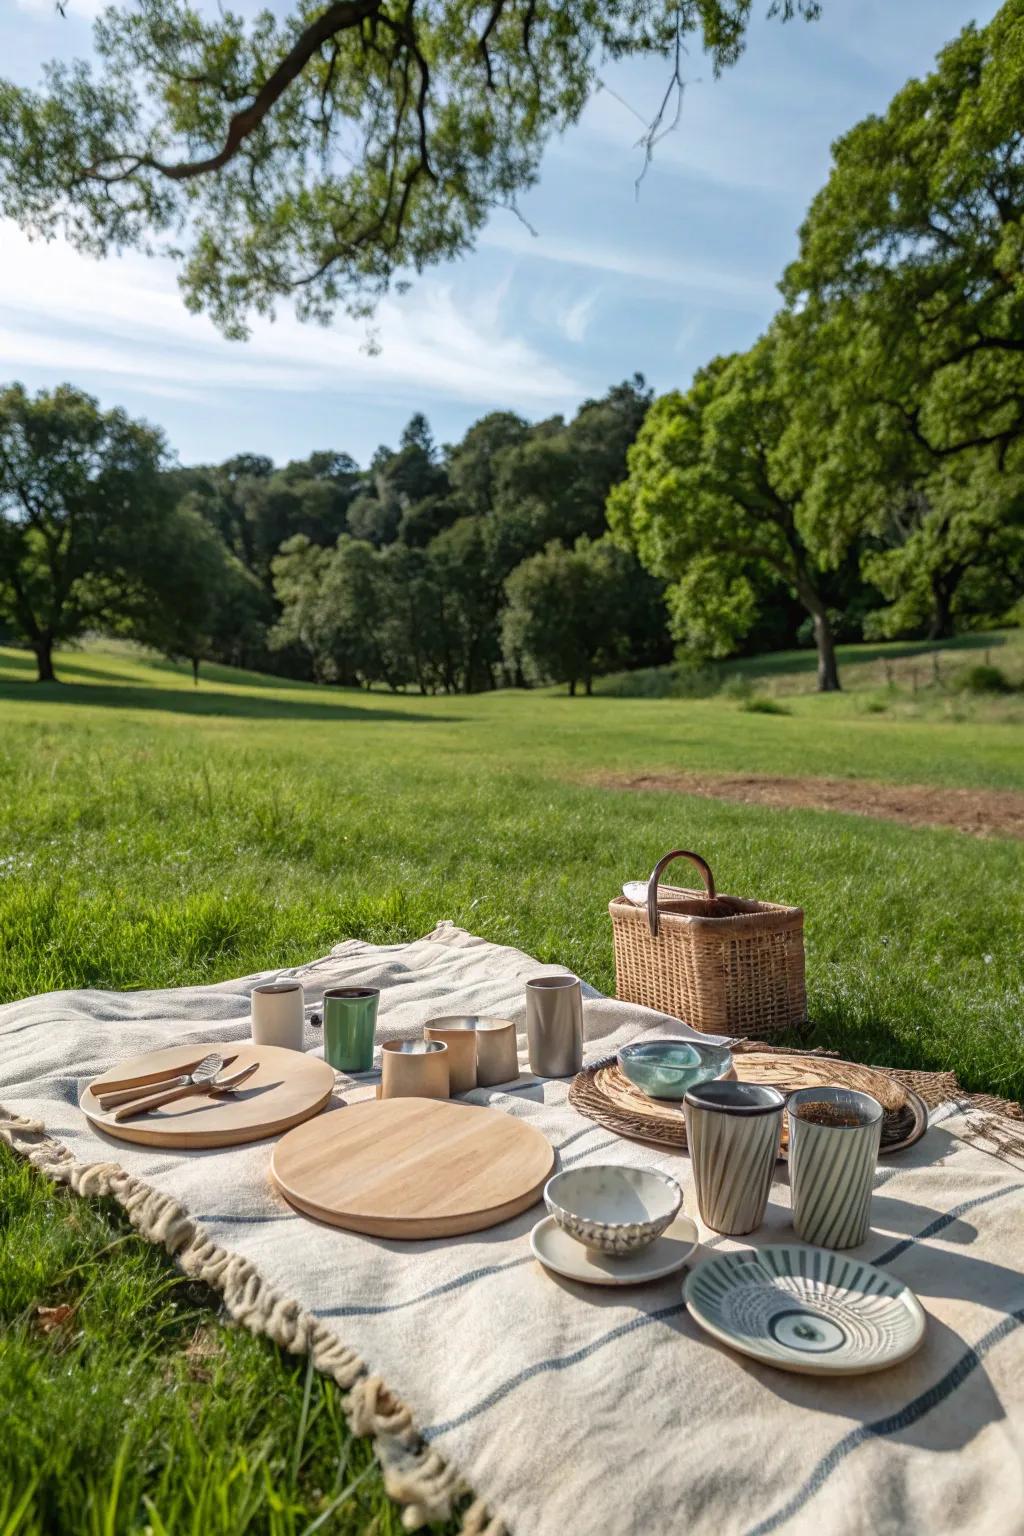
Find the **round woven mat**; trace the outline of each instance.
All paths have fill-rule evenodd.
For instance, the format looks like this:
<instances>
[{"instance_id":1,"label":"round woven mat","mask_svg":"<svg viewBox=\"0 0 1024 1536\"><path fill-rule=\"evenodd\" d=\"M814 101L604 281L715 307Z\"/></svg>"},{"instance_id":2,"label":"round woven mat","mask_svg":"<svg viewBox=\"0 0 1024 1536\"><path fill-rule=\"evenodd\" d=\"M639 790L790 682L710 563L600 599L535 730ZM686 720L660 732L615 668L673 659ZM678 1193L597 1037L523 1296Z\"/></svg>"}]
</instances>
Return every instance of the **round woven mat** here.
<instances>
[{"instance_id":1,"label":"round woven mat","mask_svg":"<svg viewBox=\"0 0 1024 1536\"><path fill-rule=\"evenodd\" d=\"M841 1086L872 1094L885 1109L881 1148L883 1152L912 1145L927 1129L927 1109L917 1094L882 1071L824 1056L759 1050L736 1055L736 1076L743 1081L771 1085L786 1093L804 1087ZM584 1115L621 1134L681 1149L687 1146L682 1102L653 1100L623 1076L613 1057L583 1069L573 1080L568 1101ZM784 1117L781 1157L786 1155L789 1128Z\"/></svg>"}]
</instances>

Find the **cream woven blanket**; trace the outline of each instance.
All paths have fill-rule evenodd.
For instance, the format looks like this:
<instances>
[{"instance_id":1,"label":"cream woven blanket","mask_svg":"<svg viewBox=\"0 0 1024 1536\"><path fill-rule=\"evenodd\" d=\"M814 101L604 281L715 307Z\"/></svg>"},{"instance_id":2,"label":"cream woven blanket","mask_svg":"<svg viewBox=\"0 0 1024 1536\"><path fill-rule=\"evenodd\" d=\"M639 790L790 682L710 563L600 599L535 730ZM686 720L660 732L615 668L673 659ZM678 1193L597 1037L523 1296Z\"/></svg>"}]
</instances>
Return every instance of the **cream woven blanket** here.
<instances>
[{"instance_id":1,"label":"cream woven blanket","mask_svg":"<svg viewBox=\"0 0 1024 1536\"><path fill-rule=\"evenodd\" d=\"M312 1356L344 1386L353 1427L376 1436L391 1493L406 1504L409 1523L444 1513L465 1482L478 1498L464 1519L467 1531L511 1529L526 1536L668 1532L960 1533L1022 1528L1024 1495L1024 1161L1000 1144L999 1124L944 1105L923 1142L879 1165L872 1237L860 1252L914 1287L929 1314L927 1341L914 1359L886 1373L829 1383L757 1366L709 1340L685 1313L678 1276L651 1286L606 1291L558 1281L531 1260L527 1238L540 1207L492 1231L441 1242L402 1244L363 1238L309 1222L291 1211L268 1183L269 1144L190 1154L163 1153L104 1140L89 1130L76 1105L85 1081L131 1054L172 1043L245 1037L251 977L209 988L118 994L86 991L54 994L0 1007L0 1133L48 1174L82 1192L113 1193L150 1238L167 1243L185 1268L217 1285L238 1320ZM328 958L298 969L312 1004L326 984L359 983L382 986L381 1036L410 1038L434 1013L505 1012L523 1023L523 980L545 968L528 957L442 924L427 940L394 948L344 942ZM599 1161L664 1167L679 1179L695 1211L688 1158L618 1138L567 1107L567 1084L524 1077L513 1088L479 1090L474 1098L537 1124L555 1144L561 1167ZM587 992L587 1055L594 1059L639 1033L665 1031L662 1017ZM779 1170L761 1240L792 1240L785 1173ZM712 1237L704 1251L749 1245ZM307 1049L320 1050L318 1032L307 1027Z\"/></svg>"}]
</instances>

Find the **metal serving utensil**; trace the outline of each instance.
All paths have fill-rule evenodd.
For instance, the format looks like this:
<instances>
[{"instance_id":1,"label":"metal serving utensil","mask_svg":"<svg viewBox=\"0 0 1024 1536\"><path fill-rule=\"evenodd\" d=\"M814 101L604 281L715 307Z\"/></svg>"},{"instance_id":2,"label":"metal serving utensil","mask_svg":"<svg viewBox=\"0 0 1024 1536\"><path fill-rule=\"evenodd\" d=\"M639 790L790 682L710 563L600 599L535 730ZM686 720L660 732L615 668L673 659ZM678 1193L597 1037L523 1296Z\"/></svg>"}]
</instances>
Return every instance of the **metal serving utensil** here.
<instances>
[{"instance_id":1,"label":"metal serving utensil","mask_svg":"<svg viewBox=\"0 0 1024 1536\"><path fill-rule=\"evenodd\" d=\"M214 1077L203 1083L194 1085L190 1084L163 1092L139 1102L126 1105L116 1111L113 1118L119 1123L190 1095L203 1094L216 1097L222 1094L233 1092L256 1071L259 1065L258 1060L241 1069L228 1078Z\"/></svg>"},{"instance_id":2,"label":"metal serving utensil","mask_svg":"<svg viewBox=\"0 0 1024 1536\"><path fill-rule=\"evenodd\" d=\"M216 1076L236 1060L235 1056L224 1058L218 1053L212 1052L203 1057L191 1070L177 1074L163 1080L96 1095L100 1108L105 1112L120 1105L149 1097L158 1092L203 1083Z\"/></svg>"}]
</instances>

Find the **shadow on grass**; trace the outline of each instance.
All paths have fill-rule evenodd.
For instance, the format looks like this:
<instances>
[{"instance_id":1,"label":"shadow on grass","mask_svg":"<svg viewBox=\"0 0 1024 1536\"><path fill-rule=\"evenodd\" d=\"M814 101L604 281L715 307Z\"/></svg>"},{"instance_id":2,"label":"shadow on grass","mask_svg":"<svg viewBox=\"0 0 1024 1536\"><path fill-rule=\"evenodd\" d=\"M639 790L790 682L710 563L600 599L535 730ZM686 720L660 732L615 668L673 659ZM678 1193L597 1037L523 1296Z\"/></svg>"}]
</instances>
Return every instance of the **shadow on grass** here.
<instances>
[{"instance_id":1,"label":"shadow on grass","mask_svg":"<svg viewBox=\"0 0 1024 1536\"><path fill-rule=\"evenodd\" d=\"M182 714L257 719L307 720L327 723L357 720L368 725L376 722L429 723L458 723L460 717L436 714L426 715L404 710L329 703L306 697L296 701L207 691L201 687L196 690L153 689L129 684L65 683L43 684L29 680L0 680L0 701L25 702L45 702L89 707L152 710Z\"/></svg>"},{"instance_id":2,"label":"shadow on grass","mask_svg":"<svg viewBox=\"0 0 1024 1536\"><path fill-rule=\"evenodd\" d=\"M1003 635L980 632L942 640L924 640L895 643L841 645L837 647L837 657L840 669L886 660L893 661L940 652L944 661L952 653L999 648L1006 643ZM792 673L814 673L818 667L815 649L797 651L770 652L756 657L739 658L720 663L722 676L767 676Z\"/></svg>"}]
</instances>

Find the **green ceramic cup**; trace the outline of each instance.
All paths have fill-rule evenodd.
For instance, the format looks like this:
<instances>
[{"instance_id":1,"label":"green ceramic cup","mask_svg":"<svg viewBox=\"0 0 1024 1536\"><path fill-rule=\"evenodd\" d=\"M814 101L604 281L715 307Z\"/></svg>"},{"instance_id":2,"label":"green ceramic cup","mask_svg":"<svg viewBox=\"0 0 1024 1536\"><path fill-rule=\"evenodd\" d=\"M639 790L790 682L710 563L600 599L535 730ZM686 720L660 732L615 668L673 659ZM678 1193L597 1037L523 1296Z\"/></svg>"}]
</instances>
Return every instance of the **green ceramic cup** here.
<instances>
[{"instance_id":1,"label":"green ceramic cup","mask_svg":"<svg viewBox=\"0 0 1024 1536\"><path fill-rule=\"evenodd\" d=\"M375 1029L380 994L378 989L359 987L326 989L323 1001L324 1052L326 1061L336 1070L348 1073L369 1071L373 1065Z\"/></svg>"}]
</instances>

